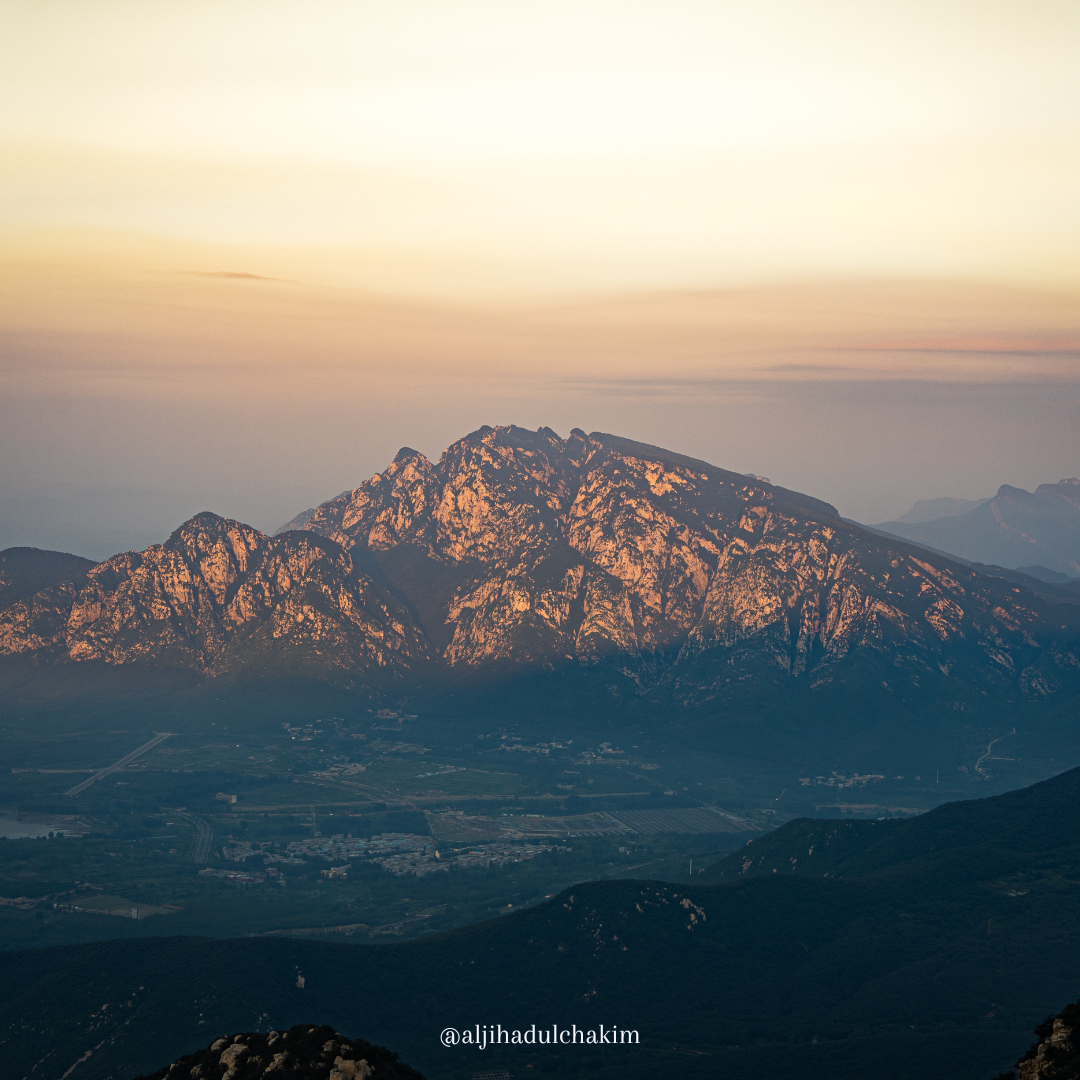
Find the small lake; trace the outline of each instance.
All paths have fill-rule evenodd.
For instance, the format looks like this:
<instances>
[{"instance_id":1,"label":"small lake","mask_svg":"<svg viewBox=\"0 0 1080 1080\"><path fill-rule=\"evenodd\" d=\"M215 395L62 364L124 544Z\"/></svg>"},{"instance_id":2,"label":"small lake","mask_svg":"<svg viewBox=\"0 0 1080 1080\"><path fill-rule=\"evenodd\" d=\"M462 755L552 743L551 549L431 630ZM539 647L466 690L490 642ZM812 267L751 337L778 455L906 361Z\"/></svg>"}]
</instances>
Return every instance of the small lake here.
<instances>
[{"instance_id":1,"label":"small lake","mask_svg":"<svg viewBox=\"0 0 1080 1080\"><path fill-rule=\"evenodd\" d=\"M0 837L11 839L46 837L50 831L64 833L64 828L53 825L21 821L14 817L0 815Z\"/></svg>"}]
</instances>

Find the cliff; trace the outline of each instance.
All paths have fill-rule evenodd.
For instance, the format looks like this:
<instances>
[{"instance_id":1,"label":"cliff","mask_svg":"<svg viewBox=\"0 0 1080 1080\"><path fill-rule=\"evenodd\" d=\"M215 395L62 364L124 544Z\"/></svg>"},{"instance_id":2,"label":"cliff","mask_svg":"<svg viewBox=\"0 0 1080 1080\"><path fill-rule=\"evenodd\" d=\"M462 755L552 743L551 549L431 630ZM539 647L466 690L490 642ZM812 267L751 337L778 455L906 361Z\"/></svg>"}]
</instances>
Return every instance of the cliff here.
<instances>
[{"instance_id":1,"label":"cliff","mask_svg":"<svg viewBox=\"0 0 1080 1080\"><path fill-rule=\"evenodd\" d=\"M996 1080L1023 1080L1078 1080L1080 1076L1080 1040L1077 1036L1077 1029L1080 1025L1080 1001L1067 1006L1055 1017L1049 1017L1034 1030L1038 1040L1017 1063L1017 1070L1000 1073Z\"/></svg>"},{"instance_id":2,"label":"cliff","mask_svg":"<svg viewBox=\"0 0 1080 1080\"><path fill-rule=\"evenodd\" d=\"M116 556L92 568L81 582L63 582L0 610L0 653L38 652L76 662L94 660L117 664L148 661L193 668L205 674L283 661L362 670L392 667L401 671L428 657L428 648L401 604L354 567L352 558L334 542L313 534L290 534L273 539L245 525L204 512L183 525L164 544Z\"/></svg>"}]
</instances>

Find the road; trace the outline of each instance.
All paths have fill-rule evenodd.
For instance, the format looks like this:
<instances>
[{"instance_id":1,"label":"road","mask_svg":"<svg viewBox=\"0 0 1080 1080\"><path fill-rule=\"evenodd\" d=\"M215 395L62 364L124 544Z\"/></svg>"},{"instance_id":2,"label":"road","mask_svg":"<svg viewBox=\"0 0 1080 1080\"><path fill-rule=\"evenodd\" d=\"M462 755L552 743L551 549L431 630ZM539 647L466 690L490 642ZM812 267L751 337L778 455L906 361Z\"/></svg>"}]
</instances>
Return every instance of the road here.
<instances>
[{"instance_id":1,"label":"road","mask_svg":"<svg viewBox=\"0 0 1080 1080\"><path fill-rule=\"evenodd\" d=\"M996 760L990 757L991 751L995 744L1010 736L1015 735L1016 731L1015 726L1011 732L990 742L982 756L978 759L974 767L975 772L983 776L984 779L990 779L990 774L981 768L983 761L990 760Z\"/></svg>"},{"instance_id":2,"label":"road","mask_svg":"<svg viewBox=\"0 0 1080 1080\"><path fill-rule=\"evenodd\" d=\"M96 773L86 780L66 792L67 796L72 797L76 796L102 778L124 767L150 749L163 741L173 733L157 733L153 739L121 759L114 764Z\"/></svg>"},{"instance_id":3,"label":"road","mask_svg":"<svg viewBox=\"0 0 1080 1080\"><path fill-rule=\"evenodd\" d=\"M206 820L193 814L171 811L176 817L189 823L196 829L192 857L194 863L204 863L207 858L214 833L212 828Z\"/></svg>"}]
</instances>

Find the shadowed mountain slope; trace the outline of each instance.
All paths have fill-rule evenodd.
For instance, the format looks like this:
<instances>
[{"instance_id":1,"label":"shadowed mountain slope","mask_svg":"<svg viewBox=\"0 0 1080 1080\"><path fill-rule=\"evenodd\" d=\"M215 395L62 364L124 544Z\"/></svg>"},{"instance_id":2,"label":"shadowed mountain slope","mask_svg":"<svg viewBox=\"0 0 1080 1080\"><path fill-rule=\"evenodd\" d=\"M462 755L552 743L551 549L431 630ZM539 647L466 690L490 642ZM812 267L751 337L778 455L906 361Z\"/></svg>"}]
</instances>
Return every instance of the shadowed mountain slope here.
<instances>
[{"instance_id":1,"label":"shadowed mountain slope","mask_svg":"<svg viewBox=\"0 0 1080 1080\"><path fill-rule=\"evenodd\" d=\"M17 602L59 583L82 581L95 564L91 560L67 553L43 550L29 547L14 547L0 551L0 608L8 607Z\"/></svg>"},{"instance_id":2,"label":"shadowed mountain slope","mask_svg":"<svg viewBox=\"0 0 1080 1080\"><path fill-rule=\"evenodd\" d=\"M776 873L812 875L816 877L855 878L881 871L910 872L913 860L931 861L944 875L956 872L949 860L973 851L1002 856L1032 857L1062 847L1061 823L1071 820L1080 801L1080 769L1075 769L1041 783L993 797L945 804L909 821L850 821L795 819L707 868L701 880L718 881Z\"/></svg>"}]
</instances>

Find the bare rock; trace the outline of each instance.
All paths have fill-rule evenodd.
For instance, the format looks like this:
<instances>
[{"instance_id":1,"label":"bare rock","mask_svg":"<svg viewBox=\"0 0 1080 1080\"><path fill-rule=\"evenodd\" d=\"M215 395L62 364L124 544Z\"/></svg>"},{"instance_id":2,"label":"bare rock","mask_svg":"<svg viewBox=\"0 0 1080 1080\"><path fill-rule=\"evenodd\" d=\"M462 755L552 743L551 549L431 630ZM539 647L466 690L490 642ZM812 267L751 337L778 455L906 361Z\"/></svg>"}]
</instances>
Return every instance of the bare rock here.
<instances>
[{"instance_id":1,"label":"bare rock","mask_svg":"<svg viewBox=\"0 0 1080 1080\"><path fill-rule=\"evenodd\" d=\"M216 1040L207 1048L184 1057L139 1080L162 1080L171 1075L191 1076L204 1080L258 1080L264 1076L272 1080L423 1080L422 1075L400 1061L396 1053L360 1039L350 1039L326 1026L297 1025L286 1031L263 1033L250 1032Z\"/></svg>"}]
</instances>

